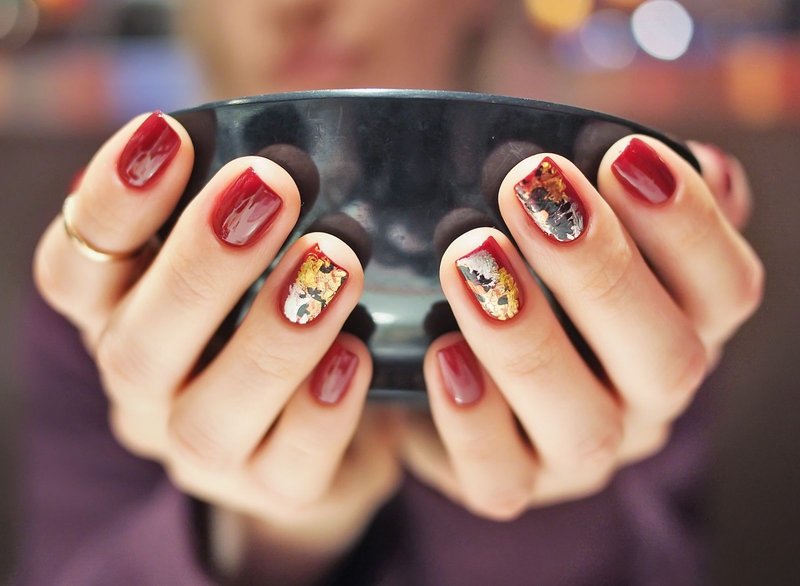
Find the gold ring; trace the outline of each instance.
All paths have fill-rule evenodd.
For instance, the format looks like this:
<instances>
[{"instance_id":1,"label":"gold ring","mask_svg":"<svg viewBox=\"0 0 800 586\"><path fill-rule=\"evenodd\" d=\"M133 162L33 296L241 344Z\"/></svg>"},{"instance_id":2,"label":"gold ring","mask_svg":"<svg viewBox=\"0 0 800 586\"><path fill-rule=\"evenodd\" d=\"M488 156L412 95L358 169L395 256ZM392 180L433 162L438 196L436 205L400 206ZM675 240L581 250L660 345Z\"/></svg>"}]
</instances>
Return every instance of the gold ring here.
<instances>
[{"instance_id":1,"label":"gold ring","mask_svg":"<svg viewBox=\"0 0 800 586\"><path fill-rule=\"evenodd\" d=\"M74 196L70 195L64 201L62 208L62 212L63 224L67 235L76 248L78 252L88 259L93 261L102 263L123 261L133 259L142 253L144 249L152 245L152 240L141 247L133 251L120 253L101 250L90 244L74 227L73 220Z\"/></svg>"}]
</instances>

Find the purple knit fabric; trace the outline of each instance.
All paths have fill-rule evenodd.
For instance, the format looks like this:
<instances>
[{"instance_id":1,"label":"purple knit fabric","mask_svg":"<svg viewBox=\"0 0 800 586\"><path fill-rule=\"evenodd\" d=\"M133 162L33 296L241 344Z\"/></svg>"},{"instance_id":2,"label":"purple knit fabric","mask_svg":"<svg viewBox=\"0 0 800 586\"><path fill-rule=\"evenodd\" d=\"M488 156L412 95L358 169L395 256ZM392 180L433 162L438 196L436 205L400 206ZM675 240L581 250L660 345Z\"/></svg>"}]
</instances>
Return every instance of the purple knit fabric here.
<instances>
[{"instance_id":1,"label":"purple knit fabric","mask_svg":"<svg viewBox=\"0 0 800 586\"><path fill-rule=\"evenodd\" d=\"M510 585L599 585L690 586L705 583L703 556L703 473L706 457L708 394L705 390L678 422L669 445L657 456L621 471L603 493L576 502L532 510L513 522L497 523L477 518L408 476L395 499L386 506L356 549L343 561L331 583L433 586ZM16 583L35 586L194 585L215 584L198 558L198 538L190 499L173 488L158 465L132 457L114 442L107 425L107 405L93 364L72 327L35 296L24 316L20 361L28 410L24 439L24 534Z\"/></svg>"}]
</instances>

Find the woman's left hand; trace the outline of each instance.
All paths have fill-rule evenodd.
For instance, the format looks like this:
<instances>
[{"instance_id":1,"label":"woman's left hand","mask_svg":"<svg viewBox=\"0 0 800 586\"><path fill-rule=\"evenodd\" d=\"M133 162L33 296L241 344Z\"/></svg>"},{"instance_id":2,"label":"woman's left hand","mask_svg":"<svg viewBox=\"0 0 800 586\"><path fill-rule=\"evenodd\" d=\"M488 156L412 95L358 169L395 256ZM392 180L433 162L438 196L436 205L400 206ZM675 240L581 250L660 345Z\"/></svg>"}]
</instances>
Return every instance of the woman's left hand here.
<instances>
[{"instance_id":1,"label":"woman's left hand","mask_svg":"<svg viewBox=\"0 0 800 586\"><path fill-rule=\"evenodd\" d=\"M506 177L499 191L499 208L523 256L497 229L474 229L455 240L443 255L440 280L462 332L443 335L430 346L424 366L434 424L414 417L407 421L403 452L407 464L416 475L477 514L494 519L514 518L529 507L587 496L602 489L620 466L654 455L668 439L671 422L684 411L730 337L761 303L764 276L761 262L738 231L749 215L751 196L741 164L712 146L693 144L703 175L661 142L641 135L622 139L605 154L598 175L599 192L571 162L557 155L538 154L517 164ZM525 260L548 287L598 359L600 369L592 369L576 349L525 264Z\"/></svg>"}]
</instances>

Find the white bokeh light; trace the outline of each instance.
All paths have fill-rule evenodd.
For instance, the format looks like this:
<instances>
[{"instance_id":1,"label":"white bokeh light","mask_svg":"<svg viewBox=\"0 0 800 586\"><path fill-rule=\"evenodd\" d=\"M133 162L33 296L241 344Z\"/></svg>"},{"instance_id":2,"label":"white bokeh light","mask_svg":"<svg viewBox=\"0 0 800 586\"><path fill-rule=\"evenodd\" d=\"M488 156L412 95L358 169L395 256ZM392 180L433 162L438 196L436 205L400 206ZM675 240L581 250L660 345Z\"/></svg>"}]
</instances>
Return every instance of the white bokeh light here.
<instances>
[{"instance_id":1,"label":"white bokeh light","mask_svg":"<svg viewBox=\"0 0 800 586\"><path fill-rule=\"evenodd\" d=\"M680 58L687 50L694 34L694 23L689 13L680 3L674 0L650 0L640 5L634 12L631 19L631 26L634 37L641 48L650 55L663 60L674 60Z\"/></svg>"}]
</instances>

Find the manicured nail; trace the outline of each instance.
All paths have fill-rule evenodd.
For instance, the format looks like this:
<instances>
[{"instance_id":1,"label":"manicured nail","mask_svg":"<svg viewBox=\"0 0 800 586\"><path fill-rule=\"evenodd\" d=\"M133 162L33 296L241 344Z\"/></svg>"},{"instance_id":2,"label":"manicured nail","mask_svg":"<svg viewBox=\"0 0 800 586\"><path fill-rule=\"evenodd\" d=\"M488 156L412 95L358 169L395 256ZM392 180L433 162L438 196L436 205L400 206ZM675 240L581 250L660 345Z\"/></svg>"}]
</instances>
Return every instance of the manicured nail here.
<instances>
[{"instance_id":1,"label":"manicured nail","mask_svg":"<svg viewBox=\"0 0 800 586\"><path fill-rule=\"evenodd\" d=\"M611 165L611 170L615 176L631 195L643 201L653 204L661 204L667 201L673 196L677 186L675 178L670 169L654 149L645 142L637 138L633 138L625 149Z\"/></svg>"},{"instance_id":2,"label":"manicured nail","mask_svg":"<svg viewBox=\"0 0 800 586\"><path fill-rule=\"evenodd\" d=\"M497 320L504 321L512 318L519 312L521 305L521 295L515 278L511 270L509 261L496 241L490 235L479 247L456 261L456 265L466 285L473 294L486 314Z\"/></svg>"},{"instance_id":3,"label":"manicured nail","mask_svg":"<svg viewBox=\"0 0 800 586\"><path fill-rule=\"evenodd\" d=\"M481 371L476 358L466 342L462 341L437 351L437 356L444 388L455 404L462 406L473 404L480 400L484 391Z\"/></svg>"},{"instance_id":4,"label":"manicured nail","mask_svg":"<svg viewBox=\"0 0 800 586\"><path fill-rule=\"evenodd\" d=\"M731 165L731 161L729 155L715 144L705 143L705 145L713 154L722 170L723 176L723 191L722 196L727 197L731 195L733 184Z\"/></svg>"},{"instance_id":5,"label":"manicured nail","mask_svg":"<svg viewBox=\"0 0 800 586\"><path fill-rule=\"evenodd\" d=\"M258 175L252 168L248 168L226 188L217 201L211 216L211 222L213 230L218 239L226 244L237 247L242 247L254 243L264 234L275 218L283 203L281 199Z\"/></svg>"},{"instance_id":6,"label":"manicured nail","mask_svg":"<svg viewBox=\"0 0 800 586\"><path fill-rule=\"evenodd\" d=\"M585 212L581 201L576 191L556 163L548 157L544 157L536 169L515 186L515 193L525 210L539 228L548 236L560 242L574 241L583 233L585 224Z\"/></svg>"},{"instance_id":7,"label":"manicured nail","mask_svg":"<svg viewBox=\"0 0 800 586\"><path fill-rule=\"evenodd\" d=\"M293 280L289 286L288 294L283 305L284 316L292 323L305 324L314 320L322 313L345 283L348 276L347 271L337 265L320 250L319 246L315 245L312 249L307 252L301 263Z\"/></svg>"},{"instance_id":8,"label":"manicured nail","mask_svg":"<svg viewBox=\"0 0 800 586\"><path fill-rule=\"evenodd\" d=\"M133 188L146 188L156 180L176 155L181 143L180 137L164 118L162 112L153 112L139 127L128 142L119 158L117 168L119 176L126 185Z\"/></svg>"},{"instance_id":9,"label":"manicured nail","mask_svg":"<svg viewBox=\"0 0 800 586\"><path fill-rule=\"evenodd\" d=\"M313 374L310 386L312 395L320 402L327 405L337 404L347 391L358 366L358 356L338 344L334 344L320 362Z\"/></svg>"}]
</instances>

